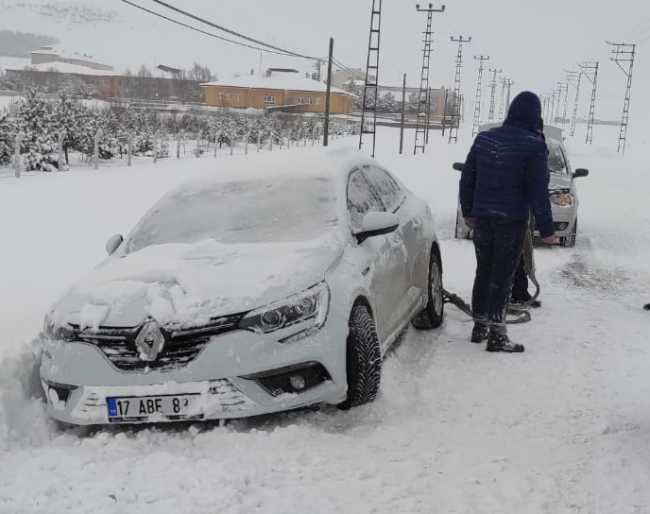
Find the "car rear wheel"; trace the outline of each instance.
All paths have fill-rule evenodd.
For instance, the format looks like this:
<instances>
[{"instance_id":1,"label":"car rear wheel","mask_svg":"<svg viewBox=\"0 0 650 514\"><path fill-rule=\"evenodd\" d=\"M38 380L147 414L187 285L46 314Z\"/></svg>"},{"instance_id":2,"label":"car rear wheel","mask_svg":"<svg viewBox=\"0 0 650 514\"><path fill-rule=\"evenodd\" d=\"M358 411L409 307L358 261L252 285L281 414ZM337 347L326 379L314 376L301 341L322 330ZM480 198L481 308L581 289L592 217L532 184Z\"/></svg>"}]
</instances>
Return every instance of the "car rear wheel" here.
<instances>
[{"instance_id":1,"label":"car rear wheel","mask_svg":"<svg viewBox=\"0 0 650 514\"><path fill-rule=\"evenodd\" d=\"M416 315L412 321L413 326L417 329L424 330L428 330L439 327L442 323L444 314L444 304L442 278L442 269L440 257L436 251L432 249L431 253L427 289L428 287L428 301L426 307Z\"/></svg>"},{"instance_id":2,"label":"car rear wheel","mask_svg":"<svg viewBox=\"0 0 650 514\"><path fill-rule=\"evenodd\" d=\"M560 245L564 247L571 247L571 248L575 247L577 235L577 229L578 221L576 217L571 233L567 236L561 237L560 240Z\"/></svg>"},{"instance_id":3,"label":"car rear wheel","mask_svg":"<svg viewBox=\"0 0 650 514\"><path fill-rule=\"evenodd\" d=\"M346 361L347 381L347 399L337 406L344 410L374 401L379 390L381 371L381 358L380 345L377 334L375 323L367 307L361 304L356 304L352 310L349 322L349 332L347 340L347 357Z\"/></svg>"}]
</instances>

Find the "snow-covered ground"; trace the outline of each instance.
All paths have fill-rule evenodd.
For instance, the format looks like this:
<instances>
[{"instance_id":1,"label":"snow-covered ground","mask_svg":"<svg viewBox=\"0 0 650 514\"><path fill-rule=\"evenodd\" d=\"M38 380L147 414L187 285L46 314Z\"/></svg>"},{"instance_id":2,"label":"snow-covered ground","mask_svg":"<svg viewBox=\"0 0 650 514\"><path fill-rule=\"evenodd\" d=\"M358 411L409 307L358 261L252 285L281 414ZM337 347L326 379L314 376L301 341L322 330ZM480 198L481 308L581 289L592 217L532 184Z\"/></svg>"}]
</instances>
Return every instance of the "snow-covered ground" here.
<instances>
[{"instance_id":1,"label":"snow-covered ground","mask_svg":"<svg viewBox=\"0 0 650 514\"><path fill-rule=\"evenodd\" d=\"M443 328L427 334L409 330L384 365L380 395L376 403L349 411L298 412L233 423L221 428L199 424L175 428L59 432L47 418L41 401L28 395L36 389L30 378L35 362L31 341L40 329L45 311L68 284L103 259L105 239L115 232L126 233L149 205L177 182L216 172L231 159L248 159L251 170L265 165L267 153L228 157L139 162L135 167L106 166L97 171L78 167L66 173L26 174L18 181L9 173L0 173L0 466L0 513L292 513L549 513L644 513L650 511L650 393L648 332L650 314L640 309L650 298L650 212L647 208L650 186L642 144L632 144L624 158L615 152L616 128L597 127L593 147L572 139L567 142L574 167L588 167L592 174L578 182L581 200L579 242L575 249L541 248L535 251L543 303L531 323L511 327L511 338L527 345L522 355L489 354L468 341L471 324L466 316L448 305ZM413 133L407 134L405 155L397 156L398 132L382 128L377 146L377 158L431 204L442 241L445 288L469 298L474 269L472 243L453 240L458 174L450 164L464 158L472 139L465 133L454 146L434 131L426 155L412 156ZM310 148L283 149L309 161ZM357 138L335 139L332 146L358 144Z\"/></svg>"}]
</instances>

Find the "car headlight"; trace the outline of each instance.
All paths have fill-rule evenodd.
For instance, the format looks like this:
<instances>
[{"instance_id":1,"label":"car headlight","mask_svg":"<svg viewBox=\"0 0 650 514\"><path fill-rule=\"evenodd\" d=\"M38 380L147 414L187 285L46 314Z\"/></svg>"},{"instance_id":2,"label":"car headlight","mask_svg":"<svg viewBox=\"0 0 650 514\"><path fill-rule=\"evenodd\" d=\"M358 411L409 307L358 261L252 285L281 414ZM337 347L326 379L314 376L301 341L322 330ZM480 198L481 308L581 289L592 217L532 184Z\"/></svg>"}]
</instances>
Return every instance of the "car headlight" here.
<instances>
[{"instance_id":1,"label":"car headlight","mask_svg":"<svg viewBox=\"0 0 650 514\"><path fill-rule=\"evenodd\" d=\"M558 193L550 195L550 199L553 204L564 207L572 206L574 202L573 194L568 193Z\"/></svg>"},{"instance_id":2,"label":"car headlight","mask_svg":"<svg viewBox=\"0 0 650 514\"><path fill-rule=\"evenodd\" d=\"M66 324L60 325L52 321L49 316L45 318L43 326L43 334L49 339L53 341L73 341L76 335L75 330L70 326Z\"/></svg>"},{"instance_id":3,"label":"car headlight","mask_svg":"<svg viewBox=\"0 0 650 514\"><path fill-rule=\"evenodd\" d=\"M320 328L325 323L329 306L330 295L328 286L323 282L300 293L248 313L240 320L239 327L243 329L266 334L306 321L312 320L311 328Z\"/></svg>"}]
</instances>

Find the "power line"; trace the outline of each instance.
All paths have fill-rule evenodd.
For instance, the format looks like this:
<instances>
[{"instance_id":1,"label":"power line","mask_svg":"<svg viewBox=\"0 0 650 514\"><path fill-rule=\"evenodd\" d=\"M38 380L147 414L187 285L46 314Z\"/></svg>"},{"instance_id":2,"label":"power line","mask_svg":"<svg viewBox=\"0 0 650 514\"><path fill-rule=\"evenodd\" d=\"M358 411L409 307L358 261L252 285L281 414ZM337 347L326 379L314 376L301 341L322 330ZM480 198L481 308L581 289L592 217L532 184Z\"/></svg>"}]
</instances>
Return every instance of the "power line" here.
<instances>
[{"instance_id":1,"label":"power line","mask_svg":"<svg viewBox=\"0 0 650 514\"><path fill-rule=\"evenodd\" d=\"M223 37L203 30L173 19L151 10L131 2L128 0L121 0L125 3L150 14L184 27L214 38L233 44L255 50L284 56L290 56L285 53L278 52L250 45Z\"/></svg>"},{"instance_id":2,"label":"power line","mask_svg":"<svg viewBox=\"0 0 650 514\"><path fill-rule=\"evenodd\" d=\"M152 0L156 3L185 16L210 26L217 29L245 40L289 55L295 57L318 61L323 59L317 57L309 56L301 54L275 46L253 38L216 24L212 22L166 3L161 0Z\"/></svg>"}]
</instances>

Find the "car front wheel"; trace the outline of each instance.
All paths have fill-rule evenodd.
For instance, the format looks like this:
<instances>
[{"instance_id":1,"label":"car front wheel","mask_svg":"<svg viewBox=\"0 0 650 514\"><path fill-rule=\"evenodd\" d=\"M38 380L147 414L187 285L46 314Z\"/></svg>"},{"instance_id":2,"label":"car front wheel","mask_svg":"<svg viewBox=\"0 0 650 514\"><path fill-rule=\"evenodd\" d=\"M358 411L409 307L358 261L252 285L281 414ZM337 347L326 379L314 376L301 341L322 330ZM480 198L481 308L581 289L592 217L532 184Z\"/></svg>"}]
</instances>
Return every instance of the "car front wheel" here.
<instances>
[{"instance_id":1,"label":"car front wheel","mask_svg":"<svg viewBox=\"0 0 650 514\"><path fill-rule=\"evenodd\" d=\"M381 371L381 358L380 345L377 334L375 323L367 307L361 304L356 304L352 310L349 322L349 332L347 340L347 357L346 361L347 381L347 399L337 406L344 410L374 401L379 390Z\"/></svg>"},{"instance_id":2,"label":"car front wheel","mask_svg":"<svg viewBox=\"0 0 650 514\"><path fill-rule=\"evenodd\" d=\"M444 312L444 304L442 278L442 267L440 258L437 252L432 249L431 254L427 288L428 292L428 299L426 307L416 315L412 321L413 326L417 329L424 330L428 330L439 327L442 324Z\"/></svg>"}]
</instances>

